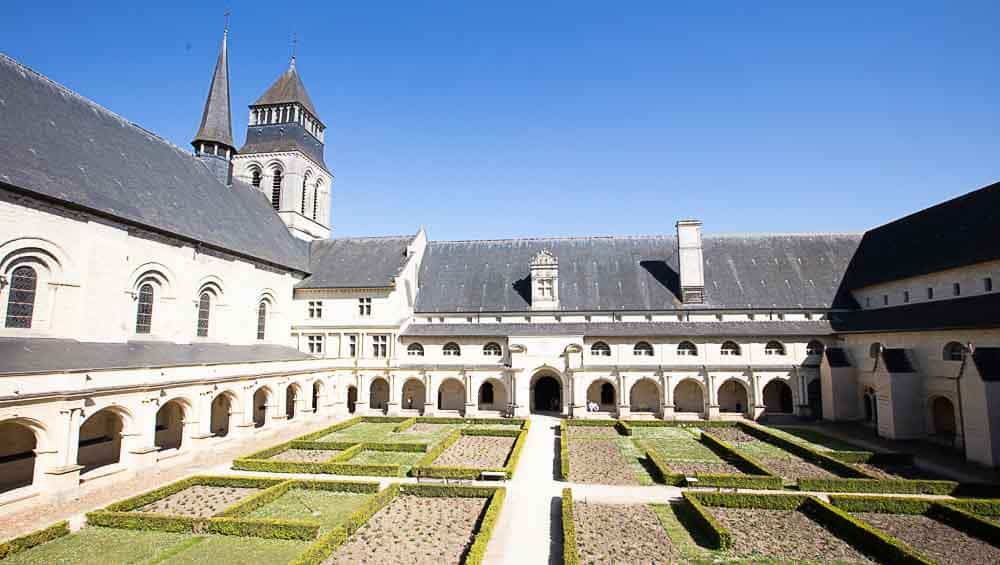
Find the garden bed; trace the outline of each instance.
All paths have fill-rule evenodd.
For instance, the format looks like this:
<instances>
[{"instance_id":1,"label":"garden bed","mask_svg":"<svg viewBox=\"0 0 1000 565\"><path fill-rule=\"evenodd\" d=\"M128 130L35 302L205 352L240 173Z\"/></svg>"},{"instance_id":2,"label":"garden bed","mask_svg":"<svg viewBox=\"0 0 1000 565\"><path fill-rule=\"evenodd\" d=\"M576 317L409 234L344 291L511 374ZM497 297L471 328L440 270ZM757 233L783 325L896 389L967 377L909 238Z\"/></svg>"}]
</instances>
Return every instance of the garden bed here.
<instances>
[{"instance_id":1,"label":"garden bed","mask_svg":"<svg viewBox=\"0 0 1000 565\"><path fill-rule=\"evenodd\" d=\"M514 437L499 436L462 435L430 463L434 466L484 468L499 468L505 465L515 441Z\"/></svg>"},{"instance_id":2,"label":"garden bed","mask_svg":"<svg viewBox=\"0 0 1000 565\"><path fill-rule=\"evenodd\" d=\"M900 514L873 512L858 512L853 514L874 527L904 542L923 554L942 564L968 565L1000 563L1000 548L955 528L937 519L921 514Z\"/></svg>"},{"instance_id":3,"label":"garden bed","mask_svg":"<svg viewBox=\"0 0 1000 565\"><path fill-rule=\"evenodd\" d=\"M635 563L678 562L678 556L674 546L652 508L642 504L622 505L592 504L577 501L573 505L573 519L575 527L577 550L581 563Z\"/></svg>"},{"instance_id":4,"label":"garden bed","mask_svg":"<svg viewBox=\"0 0 1000 565\"><path fill-rule=\"evenodd\" d=\"M567 442L569 473L568 480L573 482L616 485L635 485L640 484L617 444L614 440L591 439L580 439L568 440L564 438L560 440Z\"/></svg>"},{"instance_id":5,"label":"garden bed","mask_svg":"<svg viewBox=\"0 0 1000 565\"><path fill-rule=\"evenodd\" d=\"M706 430L710 435L727 443L737 452L750 457L761 464L769 471L790 481L796 481L800 479L838 479L844 476L816 464L775 445L748 433L739 427L719 427Z\"/></svg>"},{"instance_id":6,"label":"garden bed","mask_svg":"<svg viewBox=\"0 0 1000 565\"><path fill-rule=\"evenodd\" d=\"M134 512L152 513L200 518L206 518L216 515L225 509L250 496L261 492L262 489L221 486L193 485L178 492L171 494L135 509Z\"/></svg>"},{"instance_id":7,"label":"garden bed","mask_svg":"<svg viewBox=\"0 0 1000 565\"><path fill-rule=\"evenodd\" d=\"M340 454L343 450L329 450L307 449L290 448L267 458L269 460L276 461L306 463L319 463L328 461Z\"/></svg>"},{"instance_id":8,"label":"garden bed","mask_svg":"<svg viewBox=\"0 0 1000 565\"><path fill-rule=\"evenodd\" d=\"M319 522L322 531L328 530L340 525L355 511L372 498L373 494L298 488L294 487L276 499L253 510L245 515L249 518L297 520Z\"/></svg>"}]
</instances>

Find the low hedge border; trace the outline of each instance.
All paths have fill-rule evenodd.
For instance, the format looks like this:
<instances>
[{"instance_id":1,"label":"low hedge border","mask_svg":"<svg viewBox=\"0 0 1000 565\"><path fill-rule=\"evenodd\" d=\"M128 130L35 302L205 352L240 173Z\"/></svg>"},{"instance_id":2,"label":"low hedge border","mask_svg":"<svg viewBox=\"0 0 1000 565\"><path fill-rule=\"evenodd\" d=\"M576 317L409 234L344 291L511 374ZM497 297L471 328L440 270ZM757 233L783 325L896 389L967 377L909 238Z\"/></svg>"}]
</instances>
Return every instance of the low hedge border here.
<instances>
[{"instance_id":1,"label":"low hedge border","mask_svg":"<svg viewBox=\"0 0 1000 565\"><path fill-rule=\"evenodd\" d=\"M628 436L632 436L633 434L632 428L630 424L622 420L617 420L615 426L620 435Z\"/></svg>"},{"instance_id":2,"label":"low hedge border","mask_svg":"<svg viewBox=\"0 0 1000 565\"><path fill-rule=\"evenodd\" d=\"M727 442L707 432L702 431L700 438L708 447L717 453L721 451L721 455L737 460L750 469L761 475L772 477L776 477L783 482L780 476L770 470L754 458L737 450Z\"/></svg>"},{"instance_id":3,"label":"low hedge border","mask_svg":"<svg viewBox=\"0 0 1000 565\"><path fill-rule=\"evenodd\" d=\"M363 421L363 417L359 416L356 416L322 429L299 437L297 440L304 441L314 440L325 436L340 430L350 427Z\"/></svg>"},{"instance_id":4,"label":"low hedge border","mask_svg":"<svg viewBox=\"0 0 1000 565\"><path fill-rule=\"evenodd\" d=\"M506 463L505 468L508 479L512 478L515 472L526 442L530 427L530 423L526 421L515 441Z\"/></svg>"},{"instance_id":5,"label":"low hedge border","mask_svg":"<svg viewBox=\"0 0 1000 565\"><path fill-rule=\"evenodd\" d=\"M346 462L357 455L366 448L363 443L358 443L342 451L324 463L337 463Z\"/></svg>"},{"instance_id":6,"label":"low hedge border","mask_svg":"<svg viewBox=\"0 0 1000 565\"><path fill-rule=\"evenodd\" d=\"M948 505L968 511L981 516L997 517L1000 516L1000 499L962 499L960 500L952 500L947 502Z\"/></svg>"},{"instance_id":7,"label":"low hedge border","mask_svg":"<svg viewBox=\"0 0 1000 565\"><path fill-rule=\"evenodd\" d=\"M67 521L61 521L47 527L16 538L14 538L0 544L0 560L22 552L42 544L70 534L69 526Z\"/></svg>"},{"instance_id":8,"label":"low hedge border","mask_svg":"<svg viewBox=\"0 0 1000 565\"><path fill-rule=\"evenodd\" d=\"M126 512L131 511L196 485L207 486L267 489L283 483L285 479L279 479L263 477L235 477L205 476L197 475L167 485L108 505L104 510L110 512Z\"/></svg>"},{"instance_id":9,"label":"low hedge border","mask_svg":"<svg viewBox=\"0 0 1000 565\"><path fill-rule=\"evenodd\" d=\"M944 501L902 497L842 496L830 496L831 503L846 512L872 512L902 514L922 514L945 523L961 531L994 545L1000 545L1000 525L977 515L966 508L962 508L954 503L960 501Z\"/></svg>"},{"instance_id":10,"label":"low hedge border","mask_svg":"<svg viewBox=\"0 0 1000 565\"><path fill-rule=\"evenodd\" d=\"M752 508L776 510L797 510L808 497L807 495L779 493L771 494L745 493L703 492L685 492L685 496L696 500L704 506L734 508Z\"/></svg>"},{"instance_id":11,"label":"low hedge border","mask_svg":"<svg viewBox=\"0 0 1000 565\"><path fill-rule=\"evenodd\" d=\"M303 440L300 439L289 442L289 449L331 450L331 451L348 449L359 442L353 441L341 441L335 442L311 440ZM244 457L258 459L267 457L260 457L254 454Z\"/></svg>"},{"instance_id":12,"label":"low hedge border","mask_svg":"<svg viewBox=\"0 0 1000 565\"><path fill-rule=\"evenodd\" d=\"M238 459L233 461L232 468L237 470L256 472L342 475L359 476L374 476L395 477L404 475L402 466L398 465L352 464L348 462L324 462L318 463L279 461L256 459Z\"/></svg>"},{"instance_id":13,"label":"low hedge border","mask_svg":"<svg viewBox=\"0 0 1000 565\"><path fill-rule=\"evenodd\" d=\"M638 447L645 452L645 456L652 464L657 475L656 479L665 484L672 486L684 486L686 482L686 476L671 469L665 459L655 449L649 448L644 442L636 442Z\"/></svg>"},{"instance_id":14,"label":"low hedge border","mask_svg":"<svg viewBox=\"0 0 1000 565\"><path fill-rule=\"evenodd\" d=\"M424 458L410 469L410 476L417 477L476 480L480 478L483 472L500 472L505 474L508 479L512 478L521 454L529 430L527 426L516 433L516 439L508 455L504 467L500 468L468 467L455 467L437 466L430 464L420 464L429 457ZM461 429L457 435L453 434L443 441L447 443L441 453L457 440L462 436L512 437L513 430L475 430ZM434 457L434 460L441 454L437 453Z\"/></svg>"},{"instance_id":15,"label":"low hedge border","mask_svg":"<svg viewBox=\"0 0 1000 565\"><path fill-rule=\"evenodd\" d=\"M934 504L927 513L928 516L948 524L957 529L995 546L1000 546L1000 525L992 521L960 508L946 504Z\"/></svg>"},{"instance_id":16,"label":"low hedge border","mask_svg":"<svg viewBox=\"0 0 1000 565\"><path fill-rule=\"evenodd\" d=\"M560 425L561 427L559 440L560 448L560 475L563 481L569 481L570 470L569 445L569 434L567 424L567 420L562 420Z\"/></svg>"},{"instance_id":17,"label":"low hedge border","mask_svg":"<svg viewBox=\"0 0 1000 565\"><path fill-rule=\"evenodd\" d=\"M739 426L752 435L763 441L773 444L814 464L828 471L846 478L876 479L877 478L860 469L852 466L825 453L775 434L766 428L757 424L741 421Z\"/></svg>"},{"instance_id":18,"label":"low hedge border","mask_svg":"<svg viewBox=\"0 0 1000 565\"><path fill-rule=\"evenodd\" d=\"M563 539L563 559L564 565L579 565L579 557L574 517L572 490L569 488L562 489L561 511L561 515Z\"/></svg>"},{"instance_id":19,"label":"low hedge border","mask_svg":"<svg viewBox=\"0 0 1000 565\"><path fill-rule=\"evenodd\" d=\"M797 481L800 488L807 491L872 493L887 494L891 493L902 494L922 494L949 495L956 491L958 483L954 481L934 480L876 479L847 478L841 479L814 479L802 478Z\"/></svg>"},{"instance_id":20,"label":"low hedge border","mask_svg":"<svg viewBox=\"0 0 1000 565\"><path fill-rule=\"evenodd\" d=\"M205 532L222 535L244 537L253 537L286 540L300 540L311 541L316 539L320 529L320 524L313 522L277 519L258 519L214 517L207 520Z\"/></svg>"},{"instance_id":21,"label":"low hedge border","mask_svg":"<svg viewBox=\"0 0 1000 565\"><path fill-rule=\"evenodd\" d=\"M86 521L88 525L121 529L158 531L174 533L196 533L206 530L208 519L134 512L98 510L86 514Z\"/></svg>"},{"instance_id":22,"label":"low hedge border","mask_svg":"<svg viewBox=\"0 0 1000 565\"><path fill-rule=\"evenodd\" d=\"M564 419L562 420L567 426L576 427L617 427L619 421L615 420L593 419Z\"/></svg>"},{"instance_id":23,"label":"low hedge border","mask_svg":"<svg viewBox=\"0 0 1000 565\"><path fill-rule=\"evenodd\" d=\"M707 511L696 496L703 493L683 492L683 498L688 507L691 511L689 515L695 526L703 531L710 546L716 549L729 549L732 545L732 534L718 522L711 513Z\"/></svg>"},{"instance_id":24,"label":"low hedge border","mask_svg":"<svg viewBox=\"0 0 1000 565\"><path fill-rule=\"evenodd\" d=\"M471 418L422 416L416 418L419 423L438 424L458 424L481 425L506 425L523 427L528 420L523 418Z\"/></svg>"},{"instance_id":25,"label":"low hedge border","mask_svg":"<svg viewBox=\"0 0 1000 565\"><path fill-rule=\"evenodd\" d=\"M855 547L876 558L881 562L920 565L930 565L934 562L926 558L907 544L875 528L840 508L810 496L802 510L829 530Z\"/></svg>"},{"instance_id":26,"label":"low hedge border","mask_svg":"<svg viewBox=\"0 0 1000 565\"><path fill-rule=\"evenodd\" d=\"M291 481L286 481L248 497L231 505L216 515L216 517L225 518L233 518L246 515L263 506L276 500L285 494L292 488L294 483Z\"/></svg>"},{"instance_id":27,"label":"low hedge border","mask_svg":"<svg viewBox=\"0 0 1000 565\"><path fill-rule=\"evenodd\" d=\"M412 427L417 421L417 417L411 417L401 422L395 427L393 428L393 432L396 433L402 432Z\"/></svg>"},{"instance_id":28,"label":"low hedge border","mask_svg":"<svg viewBox=\"0 0 1000 565\"><path fill-rule=\"evenodd\" d=\"M411 418L406 416L362 416L360 421L368 423L401 423Z\"/></svg>"},{"instance_id":29,"label":"low hedge border","mask_svg":"<svg viewBox=\"0 0 1000 565\"><path fill-rule=\"evenodd\" d=\"M452 432L436 445L432 448L427 450L426 455L419 460L417 462L413 467L426 467L431 466L432 462L461 437L462 433L462 429L457 429Z\"/></svg>"},{"instance_id":30,"label":"low hedge border","mask_svg":"<svg viewBox=\"0 0 1000 565\"><path fill-rule=\"evenodd\" d=\"M685 480L685 486L694 487L722 488L745 489L778 490L783 489L783 479L780 477L748 474L744 475L720 474L696 474L697 483L693 484Z\"/></svg>"},{"instance_id":31,"label":"low hedge border","mask_svg":"<svg viewBox=\"0 0 1000 565\"><path fill-rule=\"evenodd\" d=\"M506 496L506 489L500 488L494 491L482 516L477 525L472 544L463 560L464 565L481 565L485 557L487 547L491 538Z\"/></svg>"}]
</instances>

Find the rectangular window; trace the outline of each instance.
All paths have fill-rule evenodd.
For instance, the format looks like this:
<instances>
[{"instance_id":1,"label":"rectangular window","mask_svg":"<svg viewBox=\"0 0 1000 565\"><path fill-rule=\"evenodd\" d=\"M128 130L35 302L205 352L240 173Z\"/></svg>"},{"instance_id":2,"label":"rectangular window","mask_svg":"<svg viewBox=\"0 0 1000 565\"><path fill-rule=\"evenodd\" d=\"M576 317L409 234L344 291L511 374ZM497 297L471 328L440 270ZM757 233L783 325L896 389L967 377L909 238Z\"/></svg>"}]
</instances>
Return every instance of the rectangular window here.
<instances>
[{"instance_id":1,"label":"rectangular window","mask_svg":"<svg viewBox=\"0 0 1000 565\"><path fill-rule=\"evenodd\" d=\"M553 298L553 279L541 279L539 282L539 293L541 298Z\"/></svg>"},{"instance_id":2,"label":"rectangular window","mask_svg":"<svg viewBox=\"0 0 1000 565\"><path fill-rule=\"evenodd\" d=\"M308 301L308 317L311 319L315 319L322 318L323 314L323 301Z\"/></svg>"},{"instance_id":3,"label":"rectangular window","mask_svg":"<svg viewBox=\"0 0 1000 565\"><path fill-rule=\"evenodd\" d=\"M372 309L372 298L359 298L359 304L358 302L359 311L359 315L363 317L367 317L371 315Z\"/></svg>"},{"instance_id":4,"label":"rectangular window","mask_svg":"<svg viewBox=\"0 0 1000 565\"><path fill-rule=\"evenodd\" d=\"M927 299L931 300L932 299L934 298L934 291L933 287L928 287L927 290Z\"/></svg>"},{"instance_id":5,"label":"rectangular window","mask_svg":"<svg viewBox=\"0 0 1000 565\"><path fill-rule=\"evenodd\" d=\"M376 335L372 336L373 354L373 358L387 358L387 350L388 336L384 335Z\"/></svg>"},{"instance_id":6,"label":"rectangular window","mask_svg":"<svg viewBox=\"0 0 1000 565\"><path fill-rule=\"evenodd\" d=\"M883 305L886 305L886 307L889 303L889 298L887 294L885 295L883 295Z\"/></svg>"},{"instance_id":7,"label":"rectangular window","mask_svg":"<svg viewBox=\"0 0 1000 565\"><path fill-rule=\"evenodd\" d=\"M307 340L308 352L312 354L322 354L324 350L324 335L308 335Z\"/></svg>"},{"instance_id":8,"label":"rectangular window","mask_svg":"<svg viewBox=\"0 0 1000 565\"><path fill-rule=\"evenodd\" d=\"M905 303L909 303L910 299L910 294L908 290L904 290L906 291L903 291L903 302Z\"/></svg>"},{"instance_id":9,"label":"rectangular window","mask_svg":"<svg viewBox=\"0 0 1000 565\"><path fill-rule=\"evenodd\" d=\"M993 290L993 281L991 277L984 277L983 282L984 292L992 292Z\"/></svg>"},{"instance_id":10,"label":"rectangular window","mask_svg":"<svg viewBox=\"0 0 1000 565\"><path fill-rule=\"evenodd\" d=\"M957 283L953 283L952 288L954 297L955 296L960 296L961 294L961 287L960 283L955 282Z\"/></svg>"},{"instance_id":11,"label":"rectangular window","mask_svg":"<svg viewBox=\"0 0 1000 565\"><path fill-rule=\"evenodd\" d=\"M348 338L348 357L352 358L357 357L357 347L358 335L349 335Z\"/></svg>"}]
</instances>

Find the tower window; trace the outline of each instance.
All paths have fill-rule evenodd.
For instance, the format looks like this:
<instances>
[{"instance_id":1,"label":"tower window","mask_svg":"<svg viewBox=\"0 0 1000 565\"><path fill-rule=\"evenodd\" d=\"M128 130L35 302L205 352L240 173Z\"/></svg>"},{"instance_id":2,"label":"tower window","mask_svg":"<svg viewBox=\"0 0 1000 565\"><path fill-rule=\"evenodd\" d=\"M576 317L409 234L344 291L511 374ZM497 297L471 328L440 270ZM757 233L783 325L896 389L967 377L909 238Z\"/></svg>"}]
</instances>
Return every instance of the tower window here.
<instances>
[{"instance_id":1,"label":"tower window","mask_svg":"<svg viewBox=\"0 0 1000 565\"><path fill-rule=\"evenodd\" d=\"M257 340L264 340L266 332L267 304L267 302L262 300L259 304L258 308L257 331Z\"/></svg>"},{"instance_id":2,"label":"tower window","mask_svg":"<svg viewBox=\"0 0 1000 565\"><path fill-rule=\"evenodd\" d=\"M261 173L259 169L253 169L251 175L251 183L254 188L260 188L261 184Z\"/></svg>"},{"instance_id":3,"label":"tower window","mask_svg":"<svg viewBox=\"0 0 1000 565\"><path fill-rule=\"evenodd\" d=\"M301 199L300 208L300 213L304 216L306 212L306 204L308 200L308 187L309 175L307 174L303 179Z\"/></svg>"},{"instance_id":4,"label":"tower window","mask_svg":"<svg viewBox=\"0 0 1000 565\"><path fill-rule=\"evenodd\" d=\"M553 298L553 283L552 279L543 279L539 281L539 293L541 298Z\"/></svg>"},{"instance_id":5,"label":"tower window","mask_svg":"<svg viewBox=\"0 0 1000 565\"><path fill-rule=\"evenodd\" d=\"M154 291L152 284L146 283L140 287L137 306L136 331L137 334L147 334L151 333L152 317L153 313Z\"/></svg>"},{"instance_id":6,"label":"tower window","mask_svg":"<svg viewBox=\"0 0 1000 565\"><path fill-rule=\"evenodd\" d=\"M281 201L281 194L282 174L280 170L276 169L275 168L273 176L272 185L271 202L273 209L278 210L280 209Z\"/></svg>"},{"instance_id":7,"label":"tower window","mask_svg":"<svg viewBox=\"0 0 1000 565\"><path fill-rule=\"evenodd\" d=\"M10 288L5 326L9 328L30 328L31 326L36 295L37 279L37 273L33 268L26 266L15 268L11 275Z\"/></svg>"},{"instance_id":8,"label":"tower window","mask_svg":"<svg viewBox=\"0 0 1000 565\"><path fill-rule=\"evenodd\" d=\"M889 298L888 294L884 294L883 297L883 305L887 305L886 306L889 304Z\"/></svg>"},{"instance_id":9,"label":"tower window","mask_svg":"<svg viewBox=\"0 0 1000 565\"><path fill-rule=\"evenodd\" d=\"M208 335L211 307L211 294L208 292L203 292L200 297L198 309L197 332L197 337L207 337Z\"/></svg>"},{"instance_id":10,"label":"tower window","mask_svg":"<svg viewBox=\"0 0 1000 565\"><path fill-rule=\"evenodd\" d=\"M930 300L934 298L934 291L933 287L928 287L927 290L927 299Z\"/></svg>"},{"instance_id":11,"label":"tower window","mask_svg":"<svg viewBox=\"0 0 1000 565\"><path fill-rule=\"evenodd\" d=\"M320 181L317 180L316 184L313 191L313 203L312 218L317 221L318 211L318 198L320 190L321 185Z\"/></svg>"}]
</instances>

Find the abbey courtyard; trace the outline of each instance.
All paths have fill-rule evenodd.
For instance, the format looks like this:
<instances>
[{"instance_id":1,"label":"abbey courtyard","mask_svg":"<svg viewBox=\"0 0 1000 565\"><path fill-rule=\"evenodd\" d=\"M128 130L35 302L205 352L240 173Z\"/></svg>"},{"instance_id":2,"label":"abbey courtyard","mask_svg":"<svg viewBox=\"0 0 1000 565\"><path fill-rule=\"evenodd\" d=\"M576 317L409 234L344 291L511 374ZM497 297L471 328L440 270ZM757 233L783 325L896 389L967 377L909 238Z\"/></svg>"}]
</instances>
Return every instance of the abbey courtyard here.
<instances>
[{"instance_id":1,"label":"abbey courtyard","mask_svg":"<svg viewBox=\"0 0 1000 565\"><path fill-rule=\"evenodd\" d=\"M765 233L725 235L695 218L670 218L671 231L655 236L439 241L428 228L397 236L338 237L329 222L334 173L325 158L325 120L308 93L295 58L254 101L230 99L228 31L221 43L191 148L180 148L4 54L0 54L0 534L0 560L12 563L663 563L764 562L1000 563L1000 210L1000 182L859 233ZM250 102L243 144L233 136L232 111Z\"/></svg>"}]
</instances>

